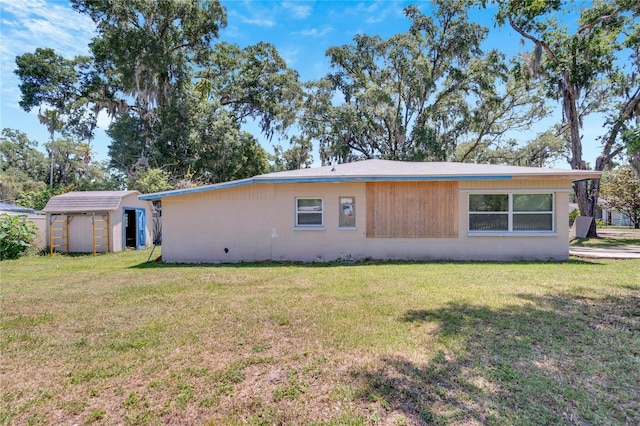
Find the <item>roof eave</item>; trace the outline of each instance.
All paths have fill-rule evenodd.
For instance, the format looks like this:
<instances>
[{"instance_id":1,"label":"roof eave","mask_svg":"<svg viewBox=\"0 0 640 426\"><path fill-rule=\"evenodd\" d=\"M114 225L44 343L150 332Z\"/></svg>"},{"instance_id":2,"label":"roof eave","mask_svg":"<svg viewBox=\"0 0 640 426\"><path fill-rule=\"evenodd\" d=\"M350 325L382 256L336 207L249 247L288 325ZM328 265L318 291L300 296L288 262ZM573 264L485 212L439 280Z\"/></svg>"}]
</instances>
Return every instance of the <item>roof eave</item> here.
<instances>
[{"instance_id":1,"label":"roof eave","mask_svg":"<svg viewBox=\"0 0 640 426\"><path fill-rule=\"evenodd\" d=\"M580 173L571 170L570 173L530 174L515 175L511 174L500 174L486 175L480 174L458 175L436 175L428 176L422 175L390 176L323 176L271 177L265 175L239 180L186 189L167 191L141 195L138 199L152 201L172 197L237 187L257 183L273 184L296 183L331 183L354 182L380 182L403 181L475 181L488 180L495 181L499 180L526 179L568 178L573 181L586 179L601 178L601 172L587 171Z\"/></svg>"}]
</instances>

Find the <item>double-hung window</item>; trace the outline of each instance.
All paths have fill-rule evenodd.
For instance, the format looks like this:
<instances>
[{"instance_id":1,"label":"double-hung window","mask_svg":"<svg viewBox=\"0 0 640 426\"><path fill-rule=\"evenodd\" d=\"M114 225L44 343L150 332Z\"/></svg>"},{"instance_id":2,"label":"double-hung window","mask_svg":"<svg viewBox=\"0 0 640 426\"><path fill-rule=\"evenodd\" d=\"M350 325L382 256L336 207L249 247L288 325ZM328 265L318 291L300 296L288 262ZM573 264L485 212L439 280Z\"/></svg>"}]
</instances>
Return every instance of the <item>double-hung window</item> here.
<instances>
[{"instance_id":1,"label":"double-hung window","mask_svg":"<svg viewBox=\"0 0 640 426\"><path fill-rule=\"evenodd\" d=\"M531 193L517 194L519 193L499 194L469 194L469 232L553 232L553 194Z\"/></svg>"},{"instance_id":2,"label":"double-hung window","mask_svg":"<svg viewBox=\"0 0 640 426\"><path fill-rule=\"evenodd\" d=\"M298 228L320 228L324 227L324 204L322 198L302 198L300 197L295 200L296 204L295 221L295 226Z\"/></svg>"}]
</instances>

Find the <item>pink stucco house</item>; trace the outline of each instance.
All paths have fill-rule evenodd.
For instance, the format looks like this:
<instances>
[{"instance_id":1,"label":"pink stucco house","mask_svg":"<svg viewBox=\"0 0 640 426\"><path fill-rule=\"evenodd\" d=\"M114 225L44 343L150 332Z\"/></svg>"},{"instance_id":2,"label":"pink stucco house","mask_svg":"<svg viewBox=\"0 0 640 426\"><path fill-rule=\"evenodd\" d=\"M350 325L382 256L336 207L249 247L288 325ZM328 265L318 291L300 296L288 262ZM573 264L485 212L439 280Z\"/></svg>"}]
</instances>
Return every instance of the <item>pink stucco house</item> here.
<instances>
[{"instance_id":1,"label":"pink stucco house","mask_svg":"<svg viewBox=\"0 0 640 426\"><path fill-rule=\"evenodd\" d=\"M187 189L141 195L140 200L161 200L163 219L162 259L170 263L211 263L273 260L286 261L322 262L344 259L419 260L492 260L496 261L530 259L566 260L569 256L568 198L574 180L600 177L600 172L456 163L404 162L380 160L358 162L260 175L252 178Z\"/></svg>"}]
</instances>

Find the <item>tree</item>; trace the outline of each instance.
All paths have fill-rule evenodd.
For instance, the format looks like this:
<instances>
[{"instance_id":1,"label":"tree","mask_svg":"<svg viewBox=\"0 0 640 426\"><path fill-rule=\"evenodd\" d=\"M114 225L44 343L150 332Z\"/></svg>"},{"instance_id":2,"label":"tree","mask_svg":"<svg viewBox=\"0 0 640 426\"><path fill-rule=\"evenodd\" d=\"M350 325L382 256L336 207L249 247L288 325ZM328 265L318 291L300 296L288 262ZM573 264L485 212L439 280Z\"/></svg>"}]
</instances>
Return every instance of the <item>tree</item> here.
<instances>
[{"instance_id":1,"label":"tree","mask_svg":"<svg viewBox=\"0 0 640 426\"><path fill-rule=\"evenodd\" d=\"M144 194L159 192L171 189L173 188L170 182L170 174L163 170L155 168L151 168L146 170L139 170L134 175L127 177L127 189L132 190L137 190Z\"/></svg>"},{"instance_id":2,"label":"tree","mask_svg":"<svg viewBox=\"0 0 640 426\"><path fill-rule=\"evenodd\" d=\"M166 0L155 2L136 0L125 2L97 2L89 0L73 0L74 8L95 20L98 33L90 45L101 80L114 96L129 99L127 109L122 109L108 131L113 140L109 148L112 166L135 180L138 171L156 167L170 173L171 181L211 183L230 177L241 178L252 172L266 170L266 154L252 137L241 131L241 126L250 119L259 122L262 132L270 138L275 132L283 132L295 120L296 108L301 92L297 73L289 68L271 44L263 43L243 48L229 43L214 43L220 29L227 25L225 11L216 0L196 1ZM229 161L254 162L250 164L228 164Z\"/></svg>"},{"instance_id":3,"label":"tree","mask_svg":"<svg viewBox=\"0 0 640 426\"><path fill-rule=\"evenodd\" d=\"M602 194L608 205L629 217L631 221L636 229L640 228L640 179L631 167L621 167L612 171L608 177L604 178L601 186Z\"/></svg>"},{"instance_id":4,"label":"tree","mask_svg":"<svg viewBox=\"0 0 640 426\"><path fill-rule=\"evenodd\" d=\"M25 133L15 130L4 128L0 137L0 200L13 204L23 191L35 191L47 181L47 161L43 153L37 149L39 143L29 139Z\"/></svg>"},{"instance_id":5,"label":"tree","mask_svg":"<svg viewBox=\"0 0 640 426\"><path fill-rule=\"evenodd\" d=\"M484 53L479 46L489 30L470 21L467 14L469 2L464 0L452 1L433 1L435 7L432 16L425 15L415 6L406 7L405 13L412 22L409 31L384 39L378 36L357 35L351 45L332 47L327 52L333 71L322 80L308 85L305 110L301 120L305 136L318 140L323 163L330 161L344 162L360 158L379 158L416 161L470 160L474 151L499 143L507 130L525 127L545 113L532 88L529 92L525 86L507 83L508 69L503 55L495 51ZM341 105L332 105L335 97L345 100ZM458 152L459 143L467 148ZM537 102L537 108L530 107Z\"/></svg>"},{"instance_id":6,"label":"tree","mask_svg":"<svg viewBox=\"0 0 640 426\"><path fill-rule=\"evenodd\" d=\"M289 148L285 150L279 145L274 147L275 154L274 157L274 171L293 170L312 167L313 159L311 154L312 148L312 143L310 139L297 136L292 136Z\"/></svg>"},{"instance_id":7,"label":"tree","mask_svg":"<svg viewBox=\"0 0 640 426\"><path fill-rule=\"evenodd\" d=\"M550 1L527 0L523 1L499 0L499 12L496 18L501 25L507 22L521 36L534 44L533 54L527 55L522 70L525 76L541 78L546 88L546 97L560 100L570 154L569 163L573 169L587 169L587 163L583 157L582 123L587 114L598 112L608 112L607 130L601 139L603 146L602 151L595 163L595 169L601 171L611 164L613 159L624 151L622 136L628 122L637 114L640 103L640 86L633 76L638 70L638 23L637 18L640 8L637 2L627 0L607 1L595 1L587 8L581 9L573 32L559 24L575 14L572 3L558 0ZM599 188L599 179L577 182L574 186L578 203L582 215L595 217ZM618 63L628 63L619 56L625 52L629 53L631 68L626 70ZM595 222L589 232L588 237L597 236Z\"/></svg>"},{"instance_id":8,"label":"tree","mask_svg":"<svg viewBox=\"0 0 640 426\"><path fill-rule=\"evenodd\" d=\"M54 142L56 133L61 131L65 134L72 136L80 136L85 138L89 144L96 124L95 111L87 108L88 100L86 90L88 86L84 78L87 70L90 66L90 58L82 56L69 60L55 53L54 49L46 48L37 48L34 53L26 53L17 57L16 62L17 67L15 71L21 81L20 87L21 95L20 105L27 113L37 106L39 110L39 119L42 124L46 125L50 135L50 145ZM49 152L50 162L50 175L49 183L52 188L54 184L54 166L55 156L53 152Z\"/></svg>"},{"instance_id":9,"label":"tree","mask_svg":"<svg viewBox=\"0 0 640 426\"><path fill-rule=\"evenodd\" d=\"M38 150L38 142L32 140L23 132L7 128L3 128L0 138L0 171L7 173L18 173L24 176L25 180L42 181L46 181L47 175L47 163L44 154Z\"/></svg>"},{"instance_id":10,"label":"tree","mask_svg":"<svg viewBox=\"0 0 640 426\"><path fill-rule=\"evenodd\" d=\"M207 69L198 73L199 80L195 88L201 96L206 97L223 109L231 113L238 125L244 124L249 118L258 122L263 133L270 139L275 132L282 133L295 122L297 109L299 108L302 97L302 92L296 71L287 67L286 61L281 57L273 45L263 42L243 48L223 41L214 46L210 55L210 64Z\"/></svg>"},{"instance_id":11,"label":"tree","mask_svg":"<svg viewBox=\"0 0 640 426\"><path fill-rule=\"evenodd\" d=\"M58 195L58 191L54 191L45 184L41 184L41 185L30 190L24 190L19 193L16 200L16 204L23 207L31 208L37 210L43 210L50 198L55 195Z\"/></svg>"},{"instance_id":12,"label":"tree","mask_svg":"<svg viewBox=\"0 0 640 426\"><path fill-rule=\"evenodd\" d=\"M92 40L90 47L94 57L97 73L112 98L131 99L130 105L119 107L121 113L128 111L131 116L137 117L140 137L144 140L138 156L143 159L150 157L148 150L155 141L153 128L160 118L164 109L177 102L191 81L191 67L206 67L211 44L226 23L224 10L217 0L193 1L166 0L157 2L134 0L126 2L97 2L90 0L74 0L72 3L75 9L90 16L96 24L98 35ZM166 129L174 123L167 123Z\"/></svg>"}]
</instances>

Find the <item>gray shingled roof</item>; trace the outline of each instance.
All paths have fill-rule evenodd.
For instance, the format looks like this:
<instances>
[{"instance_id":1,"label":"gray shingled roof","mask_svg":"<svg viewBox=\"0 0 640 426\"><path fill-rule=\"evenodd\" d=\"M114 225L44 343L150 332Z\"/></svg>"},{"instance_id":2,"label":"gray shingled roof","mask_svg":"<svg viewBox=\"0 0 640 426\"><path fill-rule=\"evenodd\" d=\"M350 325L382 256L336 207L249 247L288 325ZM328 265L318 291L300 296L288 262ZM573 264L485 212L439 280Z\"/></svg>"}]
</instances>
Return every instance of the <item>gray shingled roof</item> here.
<instances>
[{"instance_id":1,"label":"gray shingled roof","mask_svg":"<svg viewBox=\"0 0 640 426\"><path fill-rule=\"evenodd\" d=\"M516 178L557 177L575 180L600 177L601 172L577 170L542 168L496 165L444 162L408 162L373 159L362 161L312 168L271 173L256 176L252 178L192 188L143 195L139 198L145 200L155 200L168 197L220 189L256 183L306 183L340 182L405 181L472 180L506 180Z\"/></svg>"},{"instance_id":2,"label":"gray shingled roof","mask_svg":"<svg viewBox=\"0 0 640 426\"><path fill-rule=\"evenodd\" d=\"M446 162L409 162L374 159L370 160L319 167L272 173L256 176L255 180L279 178L288 179L323 177L358 177L362 178L373 177L453 177L512 176L532 177L539 176L570 176L587 174L591 177L599 176L600 172L560 169L515 166ZM585 176L579 176L574 179L581 179Z\"/></svg>"},{"instance_id":3,"label":"gray shingled roof","mask_svg":"<svg viewBox=\"0 0 640 426\"><path fill-rule=\"evenodd\" d=\"M119 207L122 200L125 196L132 194L141 194L137 191L80 191L76 192L71 192L55 196L51 198L43 210L48 213L72 213L113 211Z\"/></svg>"}]
</instances>

